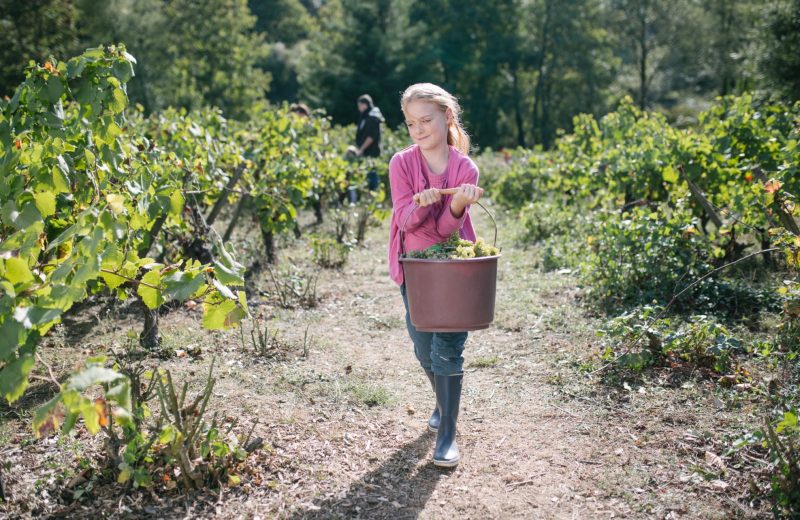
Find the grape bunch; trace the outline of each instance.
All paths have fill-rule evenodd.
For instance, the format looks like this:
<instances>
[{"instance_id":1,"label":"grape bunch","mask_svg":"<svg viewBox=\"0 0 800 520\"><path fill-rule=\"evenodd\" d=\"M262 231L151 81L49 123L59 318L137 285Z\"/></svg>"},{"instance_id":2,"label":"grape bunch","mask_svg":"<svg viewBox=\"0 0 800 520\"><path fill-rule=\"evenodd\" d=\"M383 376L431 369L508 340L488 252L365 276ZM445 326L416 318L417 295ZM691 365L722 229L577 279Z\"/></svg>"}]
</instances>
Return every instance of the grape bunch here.
<instances>
[{"instance_id":1,"label":"grape bunch","mask_svg":"<svg viewBox=\"0 0 800 520\"><path fill-rule=\"evenodd\" d=\"M426 259L465 259L500 255L500 249L486 243L479 237L475 243L461 238L457 230L449 237L447 241L432 246L424 250L418 251L411 251L405 256L409 258Z\"/></svg>"}]
</instances>

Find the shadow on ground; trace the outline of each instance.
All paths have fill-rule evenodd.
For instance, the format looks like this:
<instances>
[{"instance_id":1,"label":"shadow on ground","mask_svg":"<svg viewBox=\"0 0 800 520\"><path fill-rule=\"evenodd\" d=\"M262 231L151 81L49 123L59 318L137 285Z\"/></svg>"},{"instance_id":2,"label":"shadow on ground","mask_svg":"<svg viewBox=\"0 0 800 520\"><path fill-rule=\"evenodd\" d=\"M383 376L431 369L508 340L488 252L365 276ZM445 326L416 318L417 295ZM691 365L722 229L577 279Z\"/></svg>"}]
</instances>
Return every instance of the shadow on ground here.
<instances>
[{"instance_id":1,"label":"shadow on ground","mask_svg":"<svg viewBox=\"0 0 800 520\"><path fill-rule=\"evenodd\" d=\"M419 461L429 456L429 451L436 437L432 434L425 432L416 439L405 444L380 466L352 484L345 494L322 500L295 512L289 519L296 520L343 518L368 518L415 519L424 508L441 478L445 477L453 470L442 470L429 461L419 466Z\"/></svg>"}]
</instances>

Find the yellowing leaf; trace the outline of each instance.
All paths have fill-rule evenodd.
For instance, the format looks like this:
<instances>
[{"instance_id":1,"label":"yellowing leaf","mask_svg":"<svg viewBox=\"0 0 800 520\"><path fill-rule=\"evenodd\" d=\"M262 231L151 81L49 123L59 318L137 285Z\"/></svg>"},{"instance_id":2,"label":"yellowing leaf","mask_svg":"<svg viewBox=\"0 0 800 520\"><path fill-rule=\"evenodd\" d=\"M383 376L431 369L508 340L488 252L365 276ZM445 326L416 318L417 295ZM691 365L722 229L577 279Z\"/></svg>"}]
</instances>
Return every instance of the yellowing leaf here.
<instances>
[{"instance_id":1,"label":"yellowing leaf","mask_svg":"<svg viewBox=\"0 0 800 520\"><path fill-rule=\"evenodd\" d=\"M106 195L106 199L109 206L116 215L121 214L125 212L125 205L124 207L125 197L121 194L114 194L110 193Z\"/></svg>"},{"instance_id":2,"label":"yellowing leaf","mask_svg":"<svg viewBox=\"0 0 800 520\"><path fill-rule=\"evenodd\" d=\"M665 182L670 183L674 183L678 181L679 177L678 172L671 166L666 166L662 171L662 177Z\"/></svg>"},{"instance_id":3,"label":"yellowing leaf","mask_svg":"<svg viewBox=\"0 0 800 520\"><path fill-rule=\"evenodd\" d=\"M51 192L41 192L34 194L34 201L37 208L43 217L47 217L54 214L56 208L55 193Z\"/></svg>"}]
</instances>

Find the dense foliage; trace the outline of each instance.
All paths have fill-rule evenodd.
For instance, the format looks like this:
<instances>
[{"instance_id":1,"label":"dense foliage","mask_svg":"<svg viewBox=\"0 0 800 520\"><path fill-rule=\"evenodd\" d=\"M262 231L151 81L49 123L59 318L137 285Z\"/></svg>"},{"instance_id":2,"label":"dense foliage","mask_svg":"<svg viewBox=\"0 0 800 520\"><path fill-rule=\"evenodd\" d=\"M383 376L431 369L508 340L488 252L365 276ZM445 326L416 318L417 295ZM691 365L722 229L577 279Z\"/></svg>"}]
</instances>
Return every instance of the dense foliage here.
<instances>
[{"instance_id":1,"label":"dense foliage","mask_svg":"<svg viewBox=\"0 0 800 520\"><path fill-rule=\"evenodd\" d=\"M170 106L194 109L209 105L221 107L228 118L250 119L253 100L304 101L329 112L338 124L356 121L355 99L364 92L372 94L393 128L402 123L397 96L409 84L424 80L438 83L460 96L474 144L481 147L553 145L561 129L572 130L572 118L580 112L600 116L614 107L622 97L630 94L639 108L657 108L681 125L692 124L714 96L764 89L796 100L798 93L798 0L670 0L495 0L466 4L454 1L414 2L407 0L328 0L319 2L295 0L215 0L198 3L186 0L43 0L19 2L0 1L0 94L12 95L29 60L63 59L106 41L122 41L142 63L127 89L132 103L142 105L147 114Z\"/></svg>"},{"instance_id":2,"label":"dense foliage","mask_svg":"<svg viewBox=\"0 0 800 520\"><path fill-rule=\"evenodd\" d=\"M287 232L299 233L297 215L303 207L318 210L336 202L348 185L363 186L369 169L385 180L387 160L347 162L344 153L352 135L349 129L333 128L327 118L298 116L283 108L256 107L257 123L227 120L219 109L169 110L148 116L129 110L126 84L133 76L135 60L122 45L92 49L66 62L51 61L29 67L27 77L11 99L0 101L0 314L0 391L7 402L16 402L27 388L41 339L76 304L93 297L139 300L145 322L142 334L129 340L145 348L142 352L118 356L113 363L104 357L90 359L64 383L52 380L61 391L37 411L32 425L37 434L72 430L80 417L90 433L103 432L109 462L119 481L147 485L152 472L178 467L188 488L235 477L227 472L245 457L242 447L222 439L218 421L201 419L213 385L212 375L195 403L198 418L190 425L184 420L186 387L178 399L168 372L143 368L136 359L159 350L158 310L168 303L188 300L202 308L205 329L222 329L235 326L249 313L244 288L246 268L236 260L227 241L242 217L254 219L260 228L267 262L275 260L278 237ZM384 191L363 192L359 213L372 218L382 215ZM163 410L156 422L142 409L150 399ZM228 221L223 237L212 225L222 214Z\"/></svg>"},{"instance_id":3,"label":"dense foliage","mask_svg":"<svg viewBox=\"0 0 800 520\"><path fill-rule=\"evenodd\" d=\"M599 119L586 115L575 117L573 134L563 136L549 152L523 150L480 157L483 173L497 199L524 220L526 232L522 241L540 247L540 268L574 270L584 284L586 301L609 319L599 331L603 347L584 369L611 373L610 379L634 376L652 368L687 369L717 381L722 388L753 389L753 375L743 366L747 358L765 359L784 375L770 392L774 407L765 414L763 428L747 434L739 446L760 446L774 466L773 493L776 515L797 513L800 502L798 432L795 426L800 373L798 366L800 232L798 228L800 181L800 103L790 105L746 96L721 98L700 116L697 128L681 129L670 126L663 116L640 111L630 100L623 101L616 111ZM766 329L769 339L740 340L736 331Z\"/></svg>"}]
</instances>

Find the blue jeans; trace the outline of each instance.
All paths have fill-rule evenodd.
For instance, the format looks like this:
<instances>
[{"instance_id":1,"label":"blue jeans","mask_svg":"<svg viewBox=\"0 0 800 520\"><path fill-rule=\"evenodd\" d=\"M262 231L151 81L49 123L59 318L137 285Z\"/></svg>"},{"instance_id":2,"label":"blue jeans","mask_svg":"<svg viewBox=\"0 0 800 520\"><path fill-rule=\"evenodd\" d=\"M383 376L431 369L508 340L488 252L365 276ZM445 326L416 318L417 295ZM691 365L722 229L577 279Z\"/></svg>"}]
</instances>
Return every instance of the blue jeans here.
<instances>
[{"instance_id":1,"label":"blue jeans","mask_svg":"<svg viewBox=\"0 0 800 520\"><path fill-rule=\"evenodd\" d=\"M463 355L464 346L468 336L468 332L427 332L417 331L410 319L408 301L406 293L405 284L400 287L406 311L406 323L409 334L414 346L414 352L420 364L424 370L432 372L436 375L454 375L463 373Z\"/></svg>"},{"instance_id":2,"label":"blue jeans","mask_svg":"<svg viewBox=\"0 0 800 520\"><path fill-rule=\"evenodd\" d=\"M368 172L367 177L367 186L370 191L376 191L380 185L379 177L377 171L371 170L373 171Z\"/></svg>"}]
</instances>

